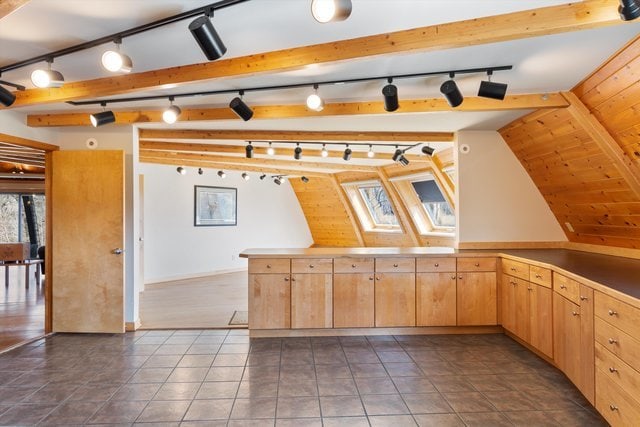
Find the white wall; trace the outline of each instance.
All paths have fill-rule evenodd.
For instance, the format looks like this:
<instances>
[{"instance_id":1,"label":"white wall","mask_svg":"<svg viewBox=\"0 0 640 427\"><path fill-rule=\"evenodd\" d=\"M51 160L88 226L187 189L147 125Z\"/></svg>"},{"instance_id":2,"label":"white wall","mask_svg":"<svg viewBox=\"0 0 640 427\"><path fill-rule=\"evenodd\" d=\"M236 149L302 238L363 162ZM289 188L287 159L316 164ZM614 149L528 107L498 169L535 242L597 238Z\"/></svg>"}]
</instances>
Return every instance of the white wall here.
<instances>
[{"instance_id":1,"label":"white wall","mask_svg":"<svg viewBox=\"0 0 640 427\"><path fill-rule=\"evenodd\" d=\"M563 241L568 240L547 204L528 174L497 131L460 131L455 148L456 162L458 166L456 199L458 232L457 238L458 242ZM466 144L470 149L468 153L461 153L459 147Z\"/></svg>"},{"instance_id":2,"label":"white wall","mask_svg":"<svg viewBox=\"0 0 640 427\"><path fill-rule=\"evenodd\" d=\"M0 110L0 133L34 140L47 143L54 143L53 140L55 137L55 132L45 128L32 128L26 126L26 117L25 115L14 110Z\"/></svg>"},{"instance_id":3,"label":"white wall","mask_svg":"<svg viewBox=\"0 0 640 427\"><path fill-rule=\"evenodd\" d=\"M288 183L278 186L268 179L260 181L257 173L251 173L250 181L243 181L239 171L227 171L226 179L219 178L216 174L217 170L205 169L203 175L198 175L195 167L188 167L186 175L177 174L175 166L140 164L139 170L144 176L144 202L145 282L149 283L208 274L221 271L246 268L246 260L237 258L240 252L248 248L291 248L308 247L313 243L307 223L294 192ZM211 227L194 227L194 185L216 186L237 188L238 199L237 210L237 226Z\"/></svg>"}]
</instances>

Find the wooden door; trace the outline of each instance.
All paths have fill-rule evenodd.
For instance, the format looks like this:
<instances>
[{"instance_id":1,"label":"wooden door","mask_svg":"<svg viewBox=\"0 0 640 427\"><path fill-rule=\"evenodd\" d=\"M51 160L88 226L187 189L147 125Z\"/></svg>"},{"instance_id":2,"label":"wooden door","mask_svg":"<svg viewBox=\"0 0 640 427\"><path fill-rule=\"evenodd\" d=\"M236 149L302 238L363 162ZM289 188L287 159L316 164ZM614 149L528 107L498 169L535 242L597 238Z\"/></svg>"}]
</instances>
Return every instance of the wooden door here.
<instances>
[{"instance_id":1,"label":"wooden door","mask_svg":"<svg viewBox=\"0 0 640 427\"><path fill-rule=\"evenodd\" d=\"M552 311L552 289L531 283L528 290L529 294L529 308L530 318L529 343L548 357L553 358L553 334Z\"/></svg>"},{"instance_id":2,"label":"wooden door","mask_svg":"<svg viewBox=\"0 0 640 427\"><path fill-rule=\"evenodd\" d=\"M82 332L121 333L125 329L124 309L124 151L57 151L52 153L51 170L51 205L51 219L52 241L48 243L47 253L51 253L52 273L52 332Z\"/></svg>"},{"instance_id":3,"label":"wooden door","mask_svg":"<svg viewBox=\"0 0 640 427\"><path fill-rule=\"evenodd\" d=\"M581 329L580 320L580 307L555 292L553 294L553 335L554 359L559 368L563 371L572 382L577 385L580 383L580 333Z\"/></svg>"},{"instance_id":4,"label":"wooden door","mask_svg":"<svg viewBox=\"0 0 640 427\"><path fill-rule=\"evenodd\" d=\"M416 277L416 322L417 326L455 326L457 321L456 310L456 272L450 272L448 273L418 273Z\"/></svg>"},{"instance_id":5,"label":"wooden door","mask_svg":"<svg viewBox=\"0 0 640 427\"><path fill-rule=\"evenodd\" d=\"M458 273L457 290L457 324L461 326L468 325L497 325L497 295L496 272L478 272L476 273Z\"/></svg>"},{"instance_id":6,"label":"wooden door","mask_svg":"<svg viewBox=\"0 0 640 427\"><path fill-rule=\"evenodd\" d=\"M501 320L503 328L513 333L515 332L516 326L516 291L517 281L511 276L503 274L501 282Z\"/></svg>"},{"instance_id":7,"label":"wooden door","mask_svg":"<svg viewBox=\"0 0 640 427\"><path fill-rule=\"evenodd\" d=\"M415 309L415 273L376 273L375 278L375 323L376 327L386 327L415 326L416 322Z\"/></svg>"},{"instance_id":8,"label":"wooden door","mask_svg":"<svg viewBox=\"0 0 640 427\"><path fill-rule=\"evenodd\" d=\"M249 298L248 302L249 324L249 329L286 329L291 327L291 318L290 314L291 304L291 296L290 277L288 273L286 274L249 274Z\"/></svg>"},{"instance_id":9,"label":"wooden door","mask_svg":"<svg viewBox=\"0 0 640 427\"><path fill-rule=\"evenodd\" d=\"M291 277L291 327L295 329L298 328L333 328L333 318L332 307L333 303L332 290L332 274L293 274Z\"/></svg>"},{"instance_id":10,"label":"wooden door","mask_svg":"<svg viewBox=\"0 0 640 427\"><path fill-rule=\"evenodd\" d=\"M344 274L340 274L334 274L333 281L333 302L334 328L362 327L375 327L374 314L374 273L354 273Z\"/></svg>"}]
</instances>

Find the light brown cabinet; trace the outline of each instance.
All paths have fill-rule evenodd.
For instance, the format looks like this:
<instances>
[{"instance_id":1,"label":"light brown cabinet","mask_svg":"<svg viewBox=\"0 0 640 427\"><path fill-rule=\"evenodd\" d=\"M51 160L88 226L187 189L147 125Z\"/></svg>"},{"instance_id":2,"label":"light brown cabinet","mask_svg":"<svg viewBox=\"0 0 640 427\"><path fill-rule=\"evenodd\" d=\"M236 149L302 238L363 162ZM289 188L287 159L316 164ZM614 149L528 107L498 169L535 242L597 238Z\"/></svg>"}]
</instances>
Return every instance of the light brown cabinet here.
<instances>
[{"instance_id":1,"label":"light brown cabinet","mask_svg":"<svg viewBox=\"0 0 640 427\"><path fill-rule=\"evenodd\" d=\"M291 327L295 329L310 328L329 328L333 327L333 313L332 274L291 274Z\"/></svg>"},{"instance_id":2,"label":"light brown cabinet","mask_svg":"<svg viewBox=\"0 0 640 427\"><path fill-rule=\"evenodd\" d=\"M373 265L373 261L371 264L371 272L367 273L346 273L334 274L333 283L333 303L334 327L339 328L362 327L375 327L374 306L374 299L375 291Z\"/></svg>"},{"instance_id":3,"label":"light brown cabinet","mask_svg":"<svg viewBox=\"0 0 640 427\"><path fill-rule=\"evenodd\" d=\"M375 273L375 327L391 327L416 326L416 287L415 282L416 278L415 273Z\"/></svg>"},{"instance_id":4,"label":"light brown cabinet","mask_svg":"<svg viewBox=\"0 0 640 427\"><path fill-rule=\"evenodd\" d=\"M416 278L416 326L455 326L457 322L457 309L456 305L457 295L457 282L456 271L443 273L417 273Z\"/></svg>"},{"instance_id":5,"label":"light brown cabinet","mask_svg":"<svg viewBox=\"0 0 640 427\"><path fill-rule=\"evenodd\" d=\"M482 325L497 325L497 293L496 272L457 272L457 325L461 326Z\"/></svg>"},{"instance_id":6,"label":"light brown cabinet","mask_svg":"<svg viewBox=\"0 0 640 427\"><path fill-rule=\"evenodd\" d=\"M528 289L528 307L529 319L528 342L534 347L550 358L553 358L553 351L552 292L551 288L531 283Z\"/></svg>"},{"instance_id":7,"label":"light brown cabinet","mask_svg":"<svg viewBox=\"0 0 640 427\"><path fill-rule=\"evenodd\" d=\"M291 304L291 296L290 275L288 272L279 274L249 274L249 293L248 297L249 316L248 320L250 329L283 329L291 327L291 318L290 314Z\"/></svg>"}]
</instances>

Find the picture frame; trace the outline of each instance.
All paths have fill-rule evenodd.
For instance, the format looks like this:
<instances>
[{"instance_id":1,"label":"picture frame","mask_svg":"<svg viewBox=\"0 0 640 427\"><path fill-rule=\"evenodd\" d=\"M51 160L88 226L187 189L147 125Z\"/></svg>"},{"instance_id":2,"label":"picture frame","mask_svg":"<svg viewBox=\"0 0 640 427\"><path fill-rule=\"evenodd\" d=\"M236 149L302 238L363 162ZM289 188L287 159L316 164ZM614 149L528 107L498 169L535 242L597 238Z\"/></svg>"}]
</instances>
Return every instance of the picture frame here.
<instances>
[{"instance_id":1,"label":"picture frame","mask_svg":"<svg viewBox=\"0 0 640 427\"><path fill-rule=\"evenodd\" d=\"M200 186L196 185L194 188L194 226L237 226L237 188L205 186Z\"/></svg>"}]
</instances>

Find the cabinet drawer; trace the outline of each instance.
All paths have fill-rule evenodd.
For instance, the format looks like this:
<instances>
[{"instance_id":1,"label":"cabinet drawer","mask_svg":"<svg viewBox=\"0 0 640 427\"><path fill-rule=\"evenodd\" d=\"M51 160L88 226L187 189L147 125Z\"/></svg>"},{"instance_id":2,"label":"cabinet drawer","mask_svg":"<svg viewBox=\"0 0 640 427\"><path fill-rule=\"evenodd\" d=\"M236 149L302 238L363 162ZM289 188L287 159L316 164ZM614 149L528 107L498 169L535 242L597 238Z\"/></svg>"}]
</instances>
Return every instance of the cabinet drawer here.
<instances>
[{"instance_id":1,"label":"cabinet drawer","mask_svg":"<svg viewBox=\"0 0 640 427\"><path fill-rule=\"evenodd\" d=\"M333 273L333 259L329 258L302 258L298 259L291 259L291 273Z\"/></svg>"},{"instance_id":2,"label":"cabinet drawer","mask_svg":"<svg viewBox=\"0 0 640 427\"><path fill-rule=\"evenodd\" d=\"M541 267L530 265L529 268L529 281L548 288L552 288L552 271L549 269Z\"/></svg>"},{"instance_id":3,"label":"cabinet drawer","mask_svg":"<svg viewBox=\"0 0 640 427\"><path fill-rule=\"evenodd\" d=\"M607 377L627 392L636 399L640 401L640 373L621 360L599 343L596 343L595 351L596 361L596 368L600 370Z\"/></svg>"},{"instance_id":4,"label":"cabinet drawer","mask_svg":"<svg viewBox=\"0 0 640 427\"><path fill-rule=\"evenodd\" d=\"M456 272L456 258L418 258L416 261L416 268L417 272Z\"/></svg>"},{"instance_id":5,"label":"cabinet drawer","mask_svg":"<svg viewBox=\"0 0 640 427\"><path fill-rule=\"evenodd\" d=\"M633 368L640 371L640 342L624 332L614 327L597 316L595 319L595 340L608 350Z\"/></svg>"},{"instance_id":6,"label":"cabinet drawer","mask_svg":"<svg viewBox=\"0 0 640 427\"><path fill-rule=\"evenodd\" d=\"M638 402L626 392L617 385L601 371L597 369L596 374L596 408L601 415L613 426L633 426L637 424L640 419L640 403Z\"/></svg>"},{"instance_id":7,"label":"cabinet drawer","mask_svg":"<svg viewBox=\"0 0 640 427\"><path fill-rule=\"evenodd\" d=\"M457 271L462 272L485 271L496 271L496 258L490 258L475 257L471 258L457 258Z\"/></svg>"},{"instance_id":8,"label":"cabinet drawer","mask_svg":"<svg viewBox=\"0 0 640 427\"><path fill-rule=\"evenodd\" d=\"M640 339L640 330L638 327L640 324L640 310L616 299L600 292L595 292L595 315L603 319L607 322L637 339Z\"/></svg>"},{"instance_id":9,"label":"cabinet drawer","mask_svg":"<svg viewBox=\"0 0 640 427\"><path fill-rule=\"evenodd\" d=\"M529 280L529 276L530 274L529 269L529 265L524 263L508 259L502 258L502 272L509 275L526 280Z\"/></svg>"},{"instance_id":10,"label":"cabinet drawer","mask_svg":"<svg viewBox=\"0 0 640 427\"><path fill-rule=\"evenodd\" d=\"M249 274L264 273L290 273L290 259L286 258L275 258L271 259L265 258L258 258L256 259L250 259L248 269Z\"/></svg>"},{"instance_id":11,"label":"cabinet drawer","mask_svg":"<svg viewBox=\"0 0 640 427\"><path fill-rule=\"evenodd\" d=\"M374 258L334 258L334 273L367 273L374 272Z\"/></svg>"},{"instance_id":12,"label":"cabinet drawer","mask_svg":"<svg viewBox=\"0 0 640 427\"><path fill-rule=\"evenodd\" d=\"M376 272L415 272L415 258L376 258L375 263L375 268Z\"/></svg>"},{"instance_id":13,"label":"cabinet drawer","mask_svg":"<svg viewBox=\"0 0 640 427\"><path fill-rule=\"evenodd\" d=\"M576 304L580 305L580 283L576 281L556 273L553 273L553 290Z\"/></svg>"}]
</instances>

